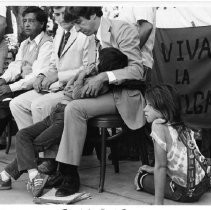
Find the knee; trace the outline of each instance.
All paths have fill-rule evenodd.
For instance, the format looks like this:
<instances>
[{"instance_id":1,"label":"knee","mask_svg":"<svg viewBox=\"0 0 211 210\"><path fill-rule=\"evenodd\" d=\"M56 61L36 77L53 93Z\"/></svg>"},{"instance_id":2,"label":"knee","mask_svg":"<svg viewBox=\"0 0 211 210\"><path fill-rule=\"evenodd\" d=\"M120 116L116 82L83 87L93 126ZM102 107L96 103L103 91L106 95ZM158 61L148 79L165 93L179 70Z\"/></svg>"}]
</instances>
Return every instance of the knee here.
<instances>
[{"instance_id":1,"label":"knee","mask_svg":"<svg viewBox=\"0 0 211 210\"><path fill-rule=\"evenodd\" d=\"M11 100L9 104L9 106L12 113L14 110L18 110L17 109L21 104L20 100L19 100L16 98L15 98Z\"/></svg>"},{"instance_id":2,"label":"knee","mask_svg":"<svg viewBox=\"0 0 211 210\"><path fill-rule=\"evenodd\" d=\"M22 140L23 142L24 137L26 134L26 133L25 129L22 129L18 131L16 135L16 138L15 145L17 149L21 144L22 146Z\"/></svg>"},{"instance_id":3,"label":"knee","mask_svg":"<svg viewBox=\"0 0 211 210\"><path fill-rule=\"evenodd\" d=\"M71 102L65 107L65 116L70 115L78 115L80 113L84 113L85 111L84 107L82 103L79 102L82 100L75 100Z\"/></svg>"}]
</instances>

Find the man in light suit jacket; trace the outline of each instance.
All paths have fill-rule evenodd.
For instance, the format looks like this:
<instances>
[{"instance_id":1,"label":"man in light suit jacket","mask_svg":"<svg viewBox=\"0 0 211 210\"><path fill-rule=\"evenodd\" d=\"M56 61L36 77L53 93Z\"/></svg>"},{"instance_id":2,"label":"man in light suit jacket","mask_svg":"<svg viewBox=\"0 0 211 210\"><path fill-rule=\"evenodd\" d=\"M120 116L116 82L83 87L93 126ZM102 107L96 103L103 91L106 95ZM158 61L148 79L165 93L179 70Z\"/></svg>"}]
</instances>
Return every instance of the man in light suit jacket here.
<instances>
[{"instance_id":1,"label":"man in light suit jacket","mask_svg":"<svg viewBox=\"0 0 211 210\"><path fill-rule=\"evenodd\" d=\"M60 102L63 97L63 91L58 91L65 83L83 69L83 65L84 66L88 65L90 59L92 59L91 54L91 50L90 43L92 39L77 31L76 30L72 22L65 22L63 17L64 13L65 7L53 7L54 13L55 18L59 26L57 33L54 39L54 46L48 71L42 74L38 75L37 79L34 84L34 90L28 92L21 95L10 102L10 108L13 115L18 126L19 130L29 126L42 120L50 114L52 107L55 107L58 102ZM70 31L70 36L64 45L65 39L65 35ZM47 93L47 91L52 91L54 92ZM63 45L65 47L61 49Z\"/></svg>"},{"instance_id":2,"label":"man in light suit jacket","mask_svg":"<svg viewBox=\"0 0 211 210\"><path fill-rule=\"evenodd\" d=\"M85 86L83 91L82 96L92 96L93 98L74 100L66 105L64 118L64 128L56 159L60 164L60 172L65 178L63 183L56 192L56 196L66 196L74 193L79 190L80 182L77 168L80 163L82 152L87 131L87 120L93 117L104 114L115 114L119 113L127 126L131 129L137 129L141 127L145 124L143 109L145 105L143 97L140 91L136 89L129 89L123 84L126 82L132 80L145 80L145 74L142 62L142 58L139 46L140 41L137 29L125 22L117 20L110 20L102 17L102 12L101 7L68 7L65 11L65 19L69 21L74 19L76 30L81 32L88 36L95 34L96 38L100 41L102 48L109 47L113 47L117 48L128 57L128 66L124 68L108 72L104 72L92 77ZM113 90L103 95L98 96L98 94L105 84L113 84Z\"/></svg>"}]
</instances>

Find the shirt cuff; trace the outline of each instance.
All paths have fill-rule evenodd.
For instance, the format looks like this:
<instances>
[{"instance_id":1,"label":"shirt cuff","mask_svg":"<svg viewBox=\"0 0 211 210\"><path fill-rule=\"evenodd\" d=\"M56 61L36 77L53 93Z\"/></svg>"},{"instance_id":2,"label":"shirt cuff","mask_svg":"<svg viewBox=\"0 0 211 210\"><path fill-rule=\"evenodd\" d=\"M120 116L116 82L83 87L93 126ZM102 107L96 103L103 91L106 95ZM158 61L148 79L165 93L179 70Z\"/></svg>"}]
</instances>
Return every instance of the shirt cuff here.
<instances>
[{"instance_id":1,"label":"shirt cuff","mask_svg":"<svg viewBox=\"0 0 211 210\"><path fill-rule=\"evenodd\" d=\"M113 84L116 83L117 80L113 72L109 71L111 72L106 72L108 76L109 82L109 84Z\"/></svg>"},{"instance_id":2,"label":"shirt cuff","mask_svg":"<svg viewBox=\"0 0 211 210\"><path fill-rule=\"evenodd\" d=\"M14 92L20 90L20 87L18 86L14 83L10 84L9 86L12 92Z\"/></svg>"}]
</instances>

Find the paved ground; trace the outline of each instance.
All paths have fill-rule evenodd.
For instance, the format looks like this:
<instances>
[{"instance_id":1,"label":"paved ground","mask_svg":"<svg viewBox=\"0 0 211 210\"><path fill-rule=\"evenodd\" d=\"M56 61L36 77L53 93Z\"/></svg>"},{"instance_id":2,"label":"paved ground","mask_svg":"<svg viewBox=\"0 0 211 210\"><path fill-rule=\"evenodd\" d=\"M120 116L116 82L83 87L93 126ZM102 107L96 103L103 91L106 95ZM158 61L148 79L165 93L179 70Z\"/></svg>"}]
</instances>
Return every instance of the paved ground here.
<instances>
[{"instance_id":1,"label":"paved ground","mask_svg":"<svg viewBox=\"0 0 211 210\"><path fill-rule=\"evenodd\" d=\"M133 183L134 176L138 167L141 162L120 161L120 173L115 175L113 167L108 160L106 171L105 192L101 193L98 193L99 171L99 163L95 155L90 156L84 156L82 159L82 163L80 169L81 185L80 192L86 192L91 193L91 199L87 199L79 202L73 205L125 205L148 205L152 204L153 200L153 196L143 192L139 192L135 191ZM13 181L12 185L14 189L10 190L0 191L0 204L30 204L37 205L33 203L32 195L27 192L26 187L27 178L27 174L25 174L17 181ZM4 151L0 151L0 172L4 167L8 163L14 158L15 154L14 146L13 144L9 154L7 156ZM208 192L201 198L199 202L192 204L195 205L211 205L211 192ZM176 203L169 200L165 200L165 204L170 205L185 205L182 203Z\"/></svg>"}]
</instances>

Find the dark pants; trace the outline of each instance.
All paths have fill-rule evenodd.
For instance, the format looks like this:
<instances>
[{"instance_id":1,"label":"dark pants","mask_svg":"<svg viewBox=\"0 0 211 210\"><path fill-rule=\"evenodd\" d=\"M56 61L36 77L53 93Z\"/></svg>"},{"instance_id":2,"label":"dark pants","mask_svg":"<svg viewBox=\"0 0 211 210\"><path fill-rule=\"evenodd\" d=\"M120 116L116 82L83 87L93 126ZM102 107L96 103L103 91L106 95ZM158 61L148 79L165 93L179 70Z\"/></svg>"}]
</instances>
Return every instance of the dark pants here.
<instances>
[{"instance_id":1,"label":"dark pants","mask_svg":"<svg viewBox=\"0 0 211 210\"><path fill-rule=\"evenodd\" d=\"M5 94L0 96L0 136L1 136L8 122L11 118L12 116L10 111L9 104L10 101L2 101L6 98L13 98L27 91L23 90L22 91L18 91Z\"/></svg>"},{"instance_id":2,"label":"dark pants","mask_svg":"<svg viewBox=\"0 0 211 210\"><path fill-rule=\"evenodd\" d=\"M168 175L166 178L165 190L164 193L164 197L171 200L175 201L184 202L194 202L199 200L199 199L210 187L209 179L206 179L206 176L195 188L195 192L197 193L191 197L190 198L187 194L186 188L180 186L173 182L172 181ZM146 192L154 195L155 193L154 178L154 174L142 173L141 173L137 181L138 181L138 184L141 189ZM142 175L143 177L142 182L141 179ZM142 187L141 185L142 183Z\"/></svg>"},{"instance_id":3,"label":"dark pants","mask_svg":"<svg viewBox=\"0 0 211 210\"><path fill-rule=\"evenodd\" d=\"M154 195L155 193L154 178L154 174L145 174L147 175L142 175L144 176L142 181L143 191L145 191L146 192ZM165 188L164 197L172 200L175 200L174 195L174 193L171 187L170 181L171 183L171 181L169 177L166 178L166 183ZM140 182L140 179L137 181Z\"/></svg>"},{"instance_id":4,"label":"dark pants","mask_svg":"<svg viewBox=\"0 0 211 210\"><path fill-rule=\"evenodd\" d=\"M201 149L201 153L207 158L211 158L211 129L204 129L203 127L202 132L202 138Z\"/></svg>"},{"instance_id":5,"label":"dark pants","mask_svg":"<svg viewBox=\"0 0 211 210\"><path fill-rule=\"evenodd\" d=\"M5 171L12 176L15 180L19 178L23 172L30 169L37 168L37 155L38 153L46 150L53 145L60 143L64 125L64 111L65 105L58 104L51 114L42 121L21 130L17 133L16 138L16 152L17 156L11 163L6 166Z\"/></svg>"}]
</instances>

